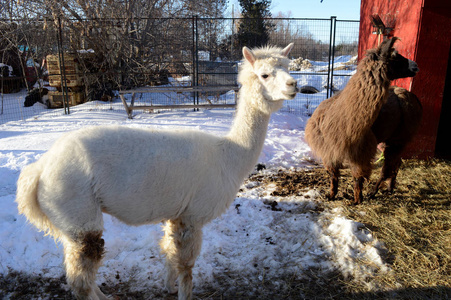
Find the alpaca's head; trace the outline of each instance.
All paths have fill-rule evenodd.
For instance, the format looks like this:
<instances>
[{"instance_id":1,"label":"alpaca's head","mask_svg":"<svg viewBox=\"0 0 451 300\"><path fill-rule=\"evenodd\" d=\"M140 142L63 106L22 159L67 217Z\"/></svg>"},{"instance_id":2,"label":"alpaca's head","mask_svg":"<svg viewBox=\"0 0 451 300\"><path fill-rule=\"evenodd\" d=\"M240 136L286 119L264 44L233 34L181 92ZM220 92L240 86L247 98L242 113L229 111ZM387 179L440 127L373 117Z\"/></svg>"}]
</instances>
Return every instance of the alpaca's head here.
<instances>
[{"instance_id":1,"label":"alpaca's head","mask_svg":"<svg viewBox=\"0 0 451 300\"><path fill-rule=\"evenodd\" d=\"M417 64L413 61L404 57L397 52L393 45L400 38L394 37L391 39L385 40L378 48L374 49L368 51L367 55L367 59L374 61L379 61L387 66L387 76L389 80L392 80L400 78L411 77L415 76L419 69Z\"/></svg>"},{"instance_id":2,"label":"alpaca's head","mask_svg":"<svg viewBox=\"0 0 451 300\"><path fill-rule=\"evenodd\" d=\"M272 106L280 106L284 100L288 100L293 99L298 91L296 80L289 74L288 67L290 61L287 57L293 46L293 42L285 48L272 47L268 46L251 50L245 46L243 49L244 60L240 68L238 80L241 85L252 85L258 88L263 95L264 100L268 102Z\"/></svg>"}]
</instances>

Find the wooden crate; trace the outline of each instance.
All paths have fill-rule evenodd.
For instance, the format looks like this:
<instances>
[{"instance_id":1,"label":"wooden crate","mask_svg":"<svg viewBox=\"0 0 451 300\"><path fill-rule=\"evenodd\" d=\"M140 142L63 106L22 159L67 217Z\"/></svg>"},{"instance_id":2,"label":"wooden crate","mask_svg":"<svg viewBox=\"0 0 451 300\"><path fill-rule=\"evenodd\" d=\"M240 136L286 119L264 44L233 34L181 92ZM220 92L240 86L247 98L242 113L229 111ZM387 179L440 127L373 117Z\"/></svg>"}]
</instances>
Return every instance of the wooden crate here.
<instances>
[{"instance_id":1,"label":"wooden crate","mask_svg":"<svg viewBox=\"0 0 451 300\"><path fill-rule=\"evenodd\" d=\"M74 55L66 54L64 56L64 67L67 87L78 87L83 85L83 80L82 73ZM58 55L49 55L46 57L47 63L47 67L49 74L49 85L53 87L61 87L61 72L60 63Z\"/></svg>"},{"instance_id":2,"label":"wooden crate","mask_svg":"<svg viewBox=\"0 0 451 300\"><path fill-rule=\"evenodd\" d=\"M62 92L54 91L50 91L49 93L49 97L50 107L52 108L56 108L63 107L63 101L64 97ZM75 105L83 103L85 99L84 98L84 93L82 92L69 92L68 91L67 96L69 100L69 106L75 106Z\"/></svg>"}]
</instances>

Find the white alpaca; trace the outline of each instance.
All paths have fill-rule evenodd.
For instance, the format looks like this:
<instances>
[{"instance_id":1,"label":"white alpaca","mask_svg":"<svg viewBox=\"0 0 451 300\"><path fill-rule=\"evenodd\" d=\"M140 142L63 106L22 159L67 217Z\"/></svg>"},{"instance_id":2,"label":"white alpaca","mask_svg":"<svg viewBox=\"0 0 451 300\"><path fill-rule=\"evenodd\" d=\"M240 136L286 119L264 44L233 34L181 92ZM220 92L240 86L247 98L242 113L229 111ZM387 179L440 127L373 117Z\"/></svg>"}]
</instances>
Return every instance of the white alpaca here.
<instances>
[{"instance_id":1,"label":"white alpaca","mask_svg":"<svg viewBox=\"0 0 451 300\"><path fill-rule=\"evenodd\" d=\"M67 281L78 299L107 299L95 283L96 274L101 262L104 250L102 212L110 214L129 225L136 225L166 221L164 237L161 242L162 251L166 256L166 271L165 286L170 293L177 292L175 284L178 277L178 299L190 299L192 292L192 269L201 248L203 225L224 212L232 202L242 182L257 162L266 135L270 114L281 107L284 99L293 99L297 91L296 81L288 74L288 54L292 48L292 43L284 49L269 47L253 50L243 47L244 60L238 76L241 87L236 117L228 135L220 137L197 131L163 131L145 130L122 127L91 127L74 132L58 140L51 149L36 162L23 169L17 184L17 202L20 213L25 215L32 224L63 242Z\"/></svg>"}]
</instances>

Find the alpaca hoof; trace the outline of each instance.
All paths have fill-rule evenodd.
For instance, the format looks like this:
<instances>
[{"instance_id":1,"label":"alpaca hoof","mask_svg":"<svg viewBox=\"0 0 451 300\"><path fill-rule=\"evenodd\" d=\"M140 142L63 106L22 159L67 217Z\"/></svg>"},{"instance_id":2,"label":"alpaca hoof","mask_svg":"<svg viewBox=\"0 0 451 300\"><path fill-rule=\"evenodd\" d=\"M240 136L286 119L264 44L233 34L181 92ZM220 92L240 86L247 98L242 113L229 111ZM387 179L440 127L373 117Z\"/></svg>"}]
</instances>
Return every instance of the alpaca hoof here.
<instances>
[{"instance_id":1,"label":"alpaca hoof","mask_svg":"<svg viewBox=\"0 0 451 300\"><path fill-rule=\"evenodd\" d=\"M166 285L165 288L166 292L171 295L174 295L178 293L178 289L175 285L175 284L171 285Z\"/></svg>"},{"instance_id":2,"label":"alpaca hoof","mask_svg":"<svg viewBox=\"0 0 451 300\"><path fill-rule=\"evenodd\" d=\"M94 285L93 288L94 293L97 298L94 297L93 299L106 300L112 299L116 299L116 297L107 297L100 289L97 285Z\"/></svg>"}]
</instances>

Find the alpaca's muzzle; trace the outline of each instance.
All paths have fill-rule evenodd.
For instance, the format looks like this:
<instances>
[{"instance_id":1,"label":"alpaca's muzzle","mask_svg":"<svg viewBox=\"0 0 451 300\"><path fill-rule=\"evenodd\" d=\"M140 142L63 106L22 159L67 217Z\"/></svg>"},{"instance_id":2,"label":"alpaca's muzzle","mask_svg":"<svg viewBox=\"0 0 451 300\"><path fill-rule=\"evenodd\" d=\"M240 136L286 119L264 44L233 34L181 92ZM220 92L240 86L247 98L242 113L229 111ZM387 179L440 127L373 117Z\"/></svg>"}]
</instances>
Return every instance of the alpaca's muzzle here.
<instances>
[{"instance_id":1,"label":"alpaca's muzzle","mask_svg":"<svg viewBox=\"0 0 451 300\"><path fill-rule=\"evenodd\" d=\"M300 90L297 85L297 81L296 80L292 78L293 79L288 80L287 83L286 83L289 88L294 88L294 92L296 93L300 92Z\"/></svg>"}]
</instances>

